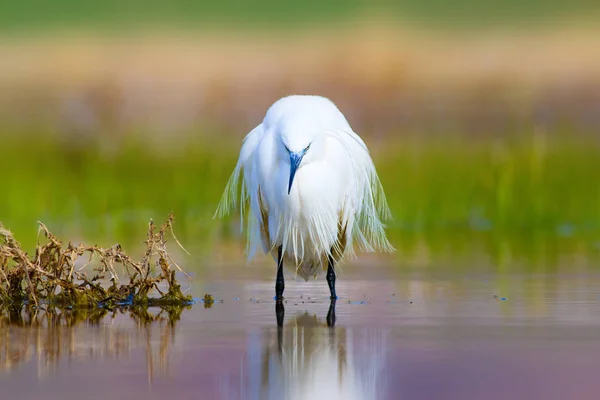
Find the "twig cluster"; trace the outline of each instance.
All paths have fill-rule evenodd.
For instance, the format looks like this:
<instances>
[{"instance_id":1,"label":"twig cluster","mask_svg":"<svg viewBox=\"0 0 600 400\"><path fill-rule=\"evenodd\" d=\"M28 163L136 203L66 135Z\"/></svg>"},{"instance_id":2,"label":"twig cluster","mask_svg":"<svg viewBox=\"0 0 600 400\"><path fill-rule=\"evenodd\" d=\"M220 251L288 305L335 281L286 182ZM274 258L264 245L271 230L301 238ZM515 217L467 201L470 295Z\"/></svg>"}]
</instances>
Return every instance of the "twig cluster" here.
<instances>
[{"instance_id":1,"label":"twig cluster","mask_svg":"<svg viewBox=\"0 0 600 400\"><path fill-rule=\"evenodd\" d=\"M175 236L173 230L173 214L158 230L153 221L149 222L144 254L141 260L137 262L131 259L118 244L107 249L84 244L74 245L70 242L65 246L43 223L39 222L39 232L47 239L45 244L37 243L34 257L30 257L11 233L0 224L0 301L4 304L26 303L38 306L42 303L57 307L81 307L98 306L103 307L133 305L183 305L193 303L192 297L184 295L176 279L176 271L180 271L187 276L167 252L165 234L169 230L175 241L185 251ZM122 284L117 270L125 273L127 282ZM158 292L159 297L148 296L154 288ZM160 283L166 283L166 290L159 288ZM80 266L82 258L87 261Z\"/></svg>"}]
</instances>

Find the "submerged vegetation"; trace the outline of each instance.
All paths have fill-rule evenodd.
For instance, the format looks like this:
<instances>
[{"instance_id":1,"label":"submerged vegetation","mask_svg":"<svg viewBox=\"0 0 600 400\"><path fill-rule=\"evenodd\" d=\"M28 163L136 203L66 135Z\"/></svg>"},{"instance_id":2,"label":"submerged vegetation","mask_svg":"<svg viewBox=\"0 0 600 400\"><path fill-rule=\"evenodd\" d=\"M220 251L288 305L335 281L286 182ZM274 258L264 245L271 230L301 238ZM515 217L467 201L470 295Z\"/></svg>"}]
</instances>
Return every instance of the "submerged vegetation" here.
<instances>
[{"instance_id":1,"label":"submerged vegetation","mask_svg":"<svg viewBox=\"0 0 600 400\"><path fill-rule=\"evenodd\" d=\"M177 242L172 229L173 214L158 230L153 221L149 222L144 255L140 261L135 261L125 253L119 243L105 250L97 246L65 244L49 231L43 223L39 223L39 232L47 239L45 244L38 243L33 257L28 256L11 232L0 225L0 300L2 305L14 307L24 304L54 308L110 308L116 306L182 306L191 304L193 300L191 296L183 294L176 278L176 270L183 272L167 252L165 235L169 230ZM120 283L119 269L127 275L127 283ZM154 289L160 297L149 296ZM166 282L166 289L159 286ZM80 266L81 259L87 260Z\"/></svg>"}]
</instances>

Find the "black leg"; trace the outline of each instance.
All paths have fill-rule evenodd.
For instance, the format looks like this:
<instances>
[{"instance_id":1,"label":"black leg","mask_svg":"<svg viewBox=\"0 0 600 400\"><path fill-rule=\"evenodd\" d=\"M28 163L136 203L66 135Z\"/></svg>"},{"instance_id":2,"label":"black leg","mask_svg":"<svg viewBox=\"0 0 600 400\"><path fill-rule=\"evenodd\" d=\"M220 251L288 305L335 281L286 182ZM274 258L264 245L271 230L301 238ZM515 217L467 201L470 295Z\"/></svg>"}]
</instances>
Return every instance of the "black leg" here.
<instances>
[{"instance_id":1,"label":"black leg","mask_svg":"<svg viewBox=\"0 0 600 400\"><path fill-rule=\"evenodd\" d=\"M334 269L334 261L333 259L330 255L329 258L327 273L326 277L330 291L330 299L333 300L337 300L336 290L335 289L335 285L336 277Z\"/></svg>"},{"instance_id":2,"label":"black leg","mask_svg":"<svg viewBox=\"0 0 600 400\"><path fill-rule=\"evenodd\" d=\"M331 300L328 313L326 319L328 327L334 327L336 320L335 310L336 304L336 300Z\"/></svg>"},{"instance_id":3,"label":"black leg","mask_svg":"<svg viewBox=\"0 0 600 400\"><path fill-rule=\"evenodd\" d=\"M284 282L283 269L283 261L282 246L279 246L278 251L277 275L276 278L276 301L281 302L283 299L283 294L285 286Z\"/></svg>"}]
</instances>

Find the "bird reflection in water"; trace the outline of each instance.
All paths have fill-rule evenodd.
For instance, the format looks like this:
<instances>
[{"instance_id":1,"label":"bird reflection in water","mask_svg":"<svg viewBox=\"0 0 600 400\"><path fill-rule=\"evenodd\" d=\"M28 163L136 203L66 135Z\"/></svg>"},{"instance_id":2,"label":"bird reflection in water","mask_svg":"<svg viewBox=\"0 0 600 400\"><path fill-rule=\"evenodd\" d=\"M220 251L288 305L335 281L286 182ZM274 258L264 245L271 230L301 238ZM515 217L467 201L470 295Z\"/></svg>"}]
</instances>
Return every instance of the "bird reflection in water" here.
<instances>
[{"instance_id":1,"label":"bird reflection in water","mask_svg":"<svg viewBox=\"0 0 600 400\"><path fill-rule=\"evenodd\" d=\"M385 331L361 328L356 331L351 328L336 325L336 300L330 302L325 320L305 311L298 313L285 322L285 307L283 302L275 302L276 328L276 339L272 328L262 331L263 349L261 355L250 351L248 362L249 379L246 387L241 390L246 393L245 398L260 399L366 399L381 398L385 376L382 372L385 361Z\"/></svg>"}]
</instances>

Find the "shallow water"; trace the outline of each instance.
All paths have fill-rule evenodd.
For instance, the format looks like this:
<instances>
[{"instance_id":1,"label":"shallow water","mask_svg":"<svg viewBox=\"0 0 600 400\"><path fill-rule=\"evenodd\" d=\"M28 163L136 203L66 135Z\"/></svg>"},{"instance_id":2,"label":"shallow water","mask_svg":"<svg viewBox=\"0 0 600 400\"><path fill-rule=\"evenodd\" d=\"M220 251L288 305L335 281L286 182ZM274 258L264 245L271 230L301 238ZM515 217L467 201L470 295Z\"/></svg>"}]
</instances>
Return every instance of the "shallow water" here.
<instances>
[{"instance_id":1,"label":"shallow water","mask_svg":"<svg viewBox=\"0 0 600 400\"><path fill-rule=\"evenodd\" d=\"M286 283L283 326L278 328L272 280L251 280L247 269L232 269L225 280L221 273L196 277L190 290L199 298L208 290L218 301L208 309L200 302L169 319L168 312L153 308L149 313L160 316L149 324L123 310L107 313L103 317L76 322L71 312L50 316L41 311L36 316L23 313L0 319L0 383L2 398L119 399L199 399L434 399L533 399L598 398L600 387L597 372L600 362L600 275L592 271L580 271L576 274L437 274L425 271L398 273L398 269L382 265L369 268L348 267L337 281L340 298L335 305L335 323L332 327L333 313L325 281L296 282L289 278Z\"/></svg>"}]
</instances>

